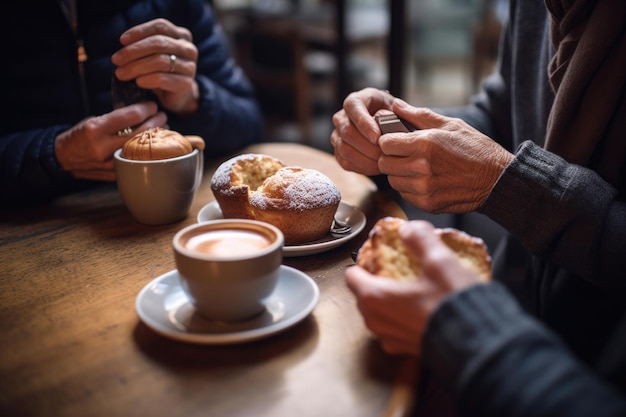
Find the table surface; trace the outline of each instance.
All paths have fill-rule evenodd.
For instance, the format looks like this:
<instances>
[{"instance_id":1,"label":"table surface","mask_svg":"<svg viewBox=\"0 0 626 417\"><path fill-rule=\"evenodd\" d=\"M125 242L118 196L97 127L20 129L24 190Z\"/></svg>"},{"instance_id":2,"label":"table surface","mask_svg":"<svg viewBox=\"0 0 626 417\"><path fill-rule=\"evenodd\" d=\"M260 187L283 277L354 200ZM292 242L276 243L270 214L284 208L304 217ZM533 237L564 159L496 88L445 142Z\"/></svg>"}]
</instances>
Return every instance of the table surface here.
<instances>
[{"instance_id":1,"label":"table surface","mask_svg":"<svg viewBox=\"0 0 626 417\"><path fill-rule=\"evenodd\" d=\"M172 340L158 335L140 321L134 308L138 292L151 280L175 269L170 240L178 229L195 222L198 211L214 199L209 186L211 174L221 161L210 162L187 219L178 223L159 227L139 225L131 218L113 184L62 198L47 206L15 212L0 213L0 265L0 415L57 416L290 416L401 416L409 410L415 362L386 355L364 325L352 295L344 284L344 269L353 263L350 256L362 243L375 220L385 215L405 217L399 206L382 195L368 178L342 170L330 154L297 144L259 144L244 151L274 155L288 164L321 170L338 184L344 202L360 207L368 217L367 227L356 237L338 248L312 256L284 258L284 264L304 272L320 286L320 301L311 315L294 327L266 339L231 345L198 345Z\"/></svg>"}]
</instances>

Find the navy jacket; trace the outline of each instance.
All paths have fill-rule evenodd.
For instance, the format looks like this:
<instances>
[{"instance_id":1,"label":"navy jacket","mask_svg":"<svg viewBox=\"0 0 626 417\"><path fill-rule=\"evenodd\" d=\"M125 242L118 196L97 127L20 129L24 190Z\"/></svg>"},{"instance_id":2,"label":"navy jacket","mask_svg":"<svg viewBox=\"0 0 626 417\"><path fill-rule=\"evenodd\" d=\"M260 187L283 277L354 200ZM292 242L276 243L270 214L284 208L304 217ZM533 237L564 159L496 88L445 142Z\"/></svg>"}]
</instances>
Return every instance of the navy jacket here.
<instances>
[{"instance_id":1,"label":"navy jacket","mask_svg":"<svg viewBox=\"0 0 626 417\"><path fill-rule=\"evenodd\" d=\"M89 185L89 181L77 181L59 166L54 153L55 137L89 115L99 115L112 111L111 78L114 68L109 57L120 48L119 36L130 27L161 16L190 30L199 52L196 78L200 91L199 110L193 115L181 117L168 113L168 124L174 131L202 136L207 143L206 156L212 158L232 152L246 145L260 140L262 132L262 119L251 84L232 58L224 34L206 0L77 0L78 14L78 28L75 34L57 2L52 0L7 2L3 7L0 28L0 37L5 40L3 54L8 57L0 67L0 85L2 108L0 115L0 188L2 206L40 202ZM89 103L83 103L76 49L77 35L83 40L88 58L85 64L84 83Z\"/></svg>"}]
</instances>

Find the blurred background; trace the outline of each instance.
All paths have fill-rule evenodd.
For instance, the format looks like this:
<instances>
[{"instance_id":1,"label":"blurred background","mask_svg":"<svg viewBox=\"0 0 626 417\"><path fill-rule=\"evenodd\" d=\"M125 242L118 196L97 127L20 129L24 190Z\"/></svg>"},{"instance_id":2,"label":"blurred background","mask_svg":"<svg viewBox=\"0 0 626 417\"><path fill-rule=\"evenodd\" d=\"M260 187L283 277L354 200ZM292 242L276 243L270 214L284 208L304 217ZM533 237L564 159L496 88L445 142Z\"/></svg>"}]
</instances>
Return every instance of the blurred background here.
<instances>
[{"instance_id":1,"label":"blurred background","mask_svg":"<svg viewBox=\"0 0 626 417\"><path fill-rule=\"evenodd\" d=\"M508 6L507 0L210 0L217 12L236 58L256 87L266 122L265 141L300 142L332 153L328 138L332 130L332 114L337 111L347 93L366 87L385 89L415 105L440 106L465 104L479 88L481 81L494 69L501 26ZM483 238L492 251L501 232L500 228L482 215L431 215L401 202L409 218L426 218L440 227L453 226Z\"/></svg>"}]
</instances>

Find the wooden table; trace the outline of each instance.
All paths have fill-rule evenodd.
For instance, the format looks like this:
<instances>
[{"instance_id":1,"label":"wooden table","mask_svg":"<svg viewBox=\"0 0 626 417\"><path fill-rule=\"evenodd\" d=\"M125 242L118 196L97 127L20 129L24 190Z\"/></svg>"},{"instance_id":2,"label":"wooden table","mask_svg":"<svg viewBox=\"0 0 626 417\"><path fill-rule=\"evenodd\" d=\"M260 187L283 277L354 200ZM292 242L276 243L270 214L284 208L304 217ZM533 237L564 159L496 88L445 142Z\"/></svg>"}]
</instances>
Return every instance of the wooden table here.
<instances>
[{"instance_id":1,"label":"wooden table","mask_svg":"<svg viewBox=\"0 0 626 417\"><path fill-rule=\"evenodd\" d=\"M170 241L177 230L196 221L197 212L213 199L209 186L211 174L220 161L210 164L188 218L176 224L156 227L143 226L134 222L123 205L114 184L59 199L55 204L19 212L2 212L0 223L0 416L230 416L313 417L402 415L408 408L413 362L386 355L364 326L351 294L343 282L344 269L352 263L350 254L360 246L374 221L384 215L405 216L397 204L382 198L371 181L359 175L342 171L331 155L301 145L261 144L246 150L278 156L287 163L322 170L337 183L345 202L361 207L368 217L368 224L362 234L340 247L318 255L284 259L284 263L308 274L320 287L320 301L312 315L291 329L266 339L235 345L193 345L160 337L138 319L134 305L138 292L153 279L175 268Z\"/></svg>"}]
</instances>

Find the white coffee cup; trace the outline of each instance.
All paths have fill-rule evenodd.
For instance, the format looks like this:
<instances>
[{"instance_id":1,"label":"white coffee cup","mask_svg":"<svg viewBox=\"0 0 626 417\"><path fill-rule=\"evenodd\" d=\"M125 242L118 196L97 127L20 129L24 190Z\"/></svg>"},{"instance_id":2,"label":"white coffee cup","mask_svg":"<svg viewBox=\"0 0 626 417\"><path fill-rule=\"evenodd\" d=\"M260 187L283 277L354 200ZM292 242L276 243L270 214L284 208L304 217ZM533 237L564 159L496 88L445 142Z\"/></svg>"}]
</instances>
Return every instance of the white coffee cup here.
<instances>
[{"instance_id":1,"label":"white coffee cup","mask_svg":"<svg viewBox=\"0 0 626 417\"><path fill-rule=\"evenodd\" d=\"M121 154L122 150L118 149L114 154L118 189L126 206L135 220L140 223L148 225L159 225L172 223L181 220L187 216L196 191L200 184L203 172L203 158L202 151L195 149L190 153L172 158L157 160L134 160L123 158Z\"/></svg>"},{"instance_id":2,"label":"white coffee cup","mask_svg":"<svg viewBox=\"0 0 626 417\"><path fill-rule=\"evenodd\" d=\"M253 220L235 219L219 219L192 225L182 229L173 237L173 245L175 260L182 288L198 312L205 317L212 320L230 322L248 319L264 311L266 303L276 286L283 258L282 252L284 241L283 233L276 227L270 224Z\"/></svg>"}]
</instances>

